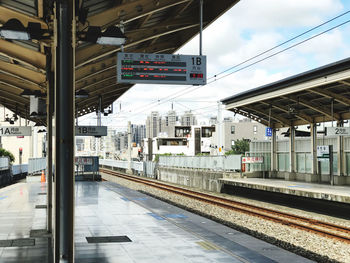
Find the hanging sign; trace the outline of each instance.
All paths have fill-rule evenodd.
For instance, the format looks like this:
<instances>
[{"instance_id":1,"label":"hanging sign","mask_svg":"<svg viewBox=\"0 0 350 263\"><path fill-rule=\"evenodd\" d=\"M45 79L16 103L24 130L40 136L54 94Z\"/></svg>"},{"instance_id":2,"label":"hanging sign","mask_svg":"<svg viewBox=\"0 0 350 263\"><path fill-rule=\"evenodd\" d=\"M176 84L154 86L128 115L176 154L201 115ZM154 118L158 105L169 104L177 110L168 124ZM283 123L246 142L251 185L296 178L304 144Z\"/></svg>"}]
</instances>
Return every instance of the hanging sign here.
<instances>
[{"instance_id":1,"label":"hanging sign","mask_svg":"<svg viewBox=\"0 0 350 263\"><path fill-rule=\"evenodd\" d=\"M161 84L193 85L206 85L206 56L192 55L159 54L133 53L129 53L119 52L117 55L117 83L126 83Z\"/></svg>"},{"instance_id":2,"label":"hanging sign","mask_svg":"<svg viewBox=\"0 0 350 263\"><path fill-rule=\"evenodd\" d=\"M0 126L0 136L31 136L31 126Z\"/></svg>"},{"instance_id":3,"label":"hanging sign","mask_svg":"<svg viewBox=\"0 0 350 263\"><path fill-rule=\"evenodd\" d=\"M326 127L326 135L329 136L335 135L339 136L343 136L350 135L350 127Z\"/></svg>"},{"instance_id":4,"label":"hanging sign","mask_svg":"<svg viewBox=\"0 0 350 263\"><path fill-rule=\"evenodd\" d=\"M107 136L107 126L75 126L75 135L78 136Z\"/></svg>"}]
</instances>

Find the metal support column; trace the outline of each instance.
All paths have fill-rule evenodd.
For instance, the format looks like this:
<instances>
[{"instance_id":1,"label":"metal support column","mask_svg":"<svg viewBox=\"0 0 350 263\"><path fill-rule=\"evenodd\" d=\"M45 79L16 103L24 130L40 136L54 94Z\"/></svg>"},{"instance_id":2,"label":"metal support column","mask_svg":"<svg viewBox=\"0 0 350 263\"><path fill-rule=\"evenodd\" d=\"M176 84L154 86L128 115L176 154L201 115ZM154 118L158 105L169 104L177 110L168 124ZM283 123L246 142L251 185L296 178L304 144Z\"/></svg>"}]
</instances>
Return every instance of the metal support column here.
<instances>
[{"instance_id":1,"label":"metal support column","mask_svg":"<svg viewBox=\"0 0 350 263\"><path fill-rule=\"evenodd\" d=\"M289 172L294 173L295 171L295 130L294 126L292 126L290 127L289 144Z\"/></svg>"},{"instance_id":2,"label":"metal support column","mask_svg":"<svg viewBox=\"0 0 350 263\"><path fill-rule=\"evenodd\" d=\"M52 192L53 176L52 165L53 161L52 142L52 134L53 136L52 129L53 110L54 102L54 78L52 70L52 55L51 48L45 48L46 58L46 66L47 88L47 137L46 135L47 141L47 229L48 233L52 233L52 219L53 221L52 212Z\"/></svg>"},{"instance_id":3,"label":"metal support column","mask_svg":"<svg viewBox=\"0 0 350 263\"><path fill-rule=\"evenodd\" d=\"M277 171L277 142L276 137L277 139L276 133L276 129L272 128L271 145L271 165L270 169L271 173L270 172L270 177L274 177L274 175Z\"/></svg>"},{"instance_id":4,"label":"metal support column","mask_svg":"<svg viewBox=\"0 0 350 263\"><path fill-rule=\"evenodd\" d=\"M57 200L56 219L55 262L74 262L74 111L74 46L73 29L75 28L74 11L74 0L61 0L56 2L57 30L57 47L56 60L57 80L55 101L56 113L56 159L55 164L57 188L56 196Z\"/></svg>"},{"instance_id":5,"label":"metal support column","mask_svg":"<svg viewBox=\"0 0 350 263\"><path fill-rule=\"evenodd\" d=\"M200 32L199 36L200 40L198 41L200 42L199 45L199 55L202 56L202 43L203 27L203 0L200 0Z\"/></svg>"},{"instance_id":6,"label":"metal support column","mask_svg":"<svg viewBox=\"0 0 350 263\"><path fill-rule=\"evenodd\" d=\"M338 136L337 139L337 165L338 175L343 177L346 172L345 169L345 165L344 146L344 136ZM344 127L344 122L342 121L338 122L337 123L337 127Z\"/></svg>"},{"instance_id":7,"label":"metal support column","mask_svg":"<svg viewBox=\"0 0 350 263\"><path fill-rule=\"evenodd\" d=\"M310 124L311 138L311 156L312 160L311 167L311 173L315 175L317 174L318 165L317 154L317 127L316 123L312 123Z\"/></svg>"}]
</instances>

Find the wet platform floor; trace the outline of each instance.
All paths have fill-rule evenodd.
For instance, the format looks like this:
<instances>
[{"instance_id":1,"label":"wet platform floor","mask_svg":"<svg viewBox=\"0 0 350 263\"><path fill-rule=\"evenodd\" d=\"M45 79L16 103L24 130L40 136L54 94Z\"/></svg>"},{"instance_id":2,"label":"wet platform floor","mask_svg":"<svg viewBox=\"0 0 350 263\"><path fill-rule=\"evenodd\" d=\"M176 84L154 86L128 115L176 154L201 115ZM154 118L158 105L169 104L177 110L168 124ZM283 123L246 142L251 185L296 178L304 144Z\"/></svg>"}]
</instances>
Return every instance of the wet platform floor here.
<instances>
[{"instance_id":1,"label":"wet platform floor","mask_svg":"<svg viewBox=\"0 0 350 263\"><path fill-rule=\"evenodd\" d=\"M75 256L76 262L94 262L102 263L107 262L130 263L168 263L177 262L201 263L270 262L312 262L304 258L210 220L138 192L110 182L76 182L75 239ZM33 237L33 230L38 230L37 233L46 228L46 209L41 206L46 204L46 186L39 183L20 183L0 189L0 262L49 262L49 258L48 237ZM91 238L99 238L102 243L88 243L87 237L91 242Z\"/></svg>"}]
</instances>

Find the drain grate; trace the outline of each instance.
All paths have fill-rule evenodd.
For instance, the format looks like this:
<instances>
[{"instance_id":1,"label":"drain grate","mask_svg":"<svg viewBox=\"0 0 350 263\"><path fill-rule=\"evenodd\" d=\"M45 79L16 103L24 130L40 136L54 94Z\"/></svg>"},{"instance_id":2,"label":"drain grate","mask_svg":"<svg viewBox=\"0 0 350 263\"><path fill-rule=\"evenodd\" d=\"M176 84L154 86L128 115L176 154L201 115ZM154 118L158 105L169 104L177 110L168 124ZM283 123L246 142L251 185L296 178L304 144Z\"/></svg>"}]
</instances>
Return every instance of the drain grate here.
<instances>
[{"instance_id":1,"label":"drain grate","mask_svg":"<svg viewBox=\"0 0 350 263\"><path fill-rule=\"evenodd\" d=\"M45 229L38 229L34 230L31 230L30 233L30 237L49 237L50 235L50 233Z\"/></svg>"},{"instance_id":2,"label":"drain grate","mask_svg":"<svg viewBox=\"0 0 350 263\"><path fill-rule=\"evenodd\" d=\"M31 246L35 246L35 239L27 238L22 238L22 239L4 240L0 240L0 247L20 247Z\"/></svg>"},{"instance_id":3,"label":"drain grate","mask_svg":"<svg viewBox=\"0 0 350 263\"><path fill-rule=\"evenodd\" d=\"M46 209L47 207L47 205L36 205L35 208L40 209Z\"/></svg>"},{"instance_id":4,"label":"drain grate","mask_svg":"<svg viewBox=\"0 0 350 263\"><path fill-rule=\"evenodd\" d=\"M132 242L132 240L126 236L102 236L98 237L86 237L88 243L117 243L128 242Z\"/></svg>"}]
</instances>

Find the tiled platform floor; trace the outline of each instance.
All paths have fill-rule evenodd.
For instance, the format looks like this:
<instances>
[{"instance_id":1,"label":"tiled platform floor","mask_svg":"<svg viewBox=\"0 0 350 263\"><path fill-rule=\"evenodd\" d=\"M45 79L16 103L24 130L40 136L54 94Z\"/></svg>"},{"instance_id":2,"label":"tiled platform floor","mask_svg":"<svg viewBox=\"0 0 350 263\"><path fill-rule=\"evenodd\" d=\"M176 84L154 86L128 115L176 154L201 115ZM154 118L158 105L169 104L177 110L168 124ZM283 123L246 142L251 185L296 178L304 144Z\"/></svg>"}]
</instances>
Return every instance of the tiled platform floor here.
<instances>
[{"instance_id":1,"label":"tiled platform floor","mask_svg":"<svg viewBox=\"0 0 350 263\"><path fill-rule=\"evenodd\" d=\"M185 262L202 263L269 262L312 262L308 260L209 220L145 195L110 182L76 182L76 209L75 226L76 262L95 263L113 262L124 263L180 263ZM44 229L46 224L45 217L46 209L36 209L35 205L45 204L46 195L37 194L47 190L39 183L19 183L14 185L0 189L0 234L1 240L18 238L29 238L30 229ZM0 262L48 262L49 252L47 238L35 238L35 246L9 247L0 247ZM128 236L132 242L116 243L88 243L86 238L95 236Z\"/></svg>"}]
</instances>

